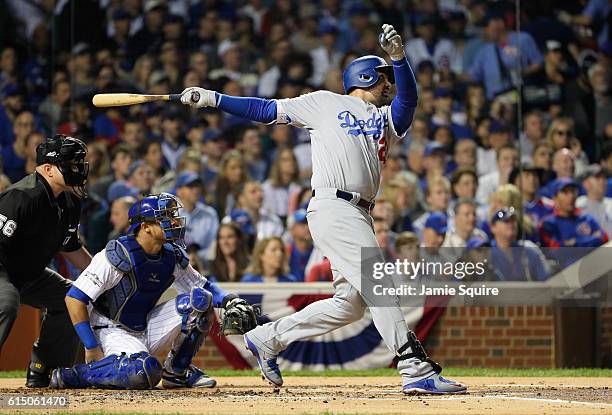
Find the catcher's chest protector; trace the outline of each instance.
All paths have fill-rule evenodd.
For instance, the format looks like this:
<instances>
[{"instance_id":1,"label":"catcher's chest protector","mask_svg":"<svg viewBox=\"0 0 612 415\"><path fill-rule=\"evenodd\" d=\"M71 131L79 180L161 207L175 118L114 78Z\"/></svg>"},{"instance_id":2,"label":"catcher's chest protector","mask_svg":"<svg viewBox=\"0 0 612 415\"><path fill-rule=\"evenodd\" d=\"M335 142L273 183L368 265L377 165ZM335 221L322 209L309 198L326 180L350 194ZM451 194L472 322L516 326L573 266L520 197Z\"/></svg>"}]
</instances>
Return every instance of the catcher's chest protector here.
<instances>
[{"instance_id":1,"label":"catcher's chest protector","mask_svg":"<svg viewBox=\"0 0 612 415\"><path fill-rule=\"evenodd\" d=\"M135 331L142 331L146 329L147 323L147 317L161 296L174 281L173 273L177 261L181 262L183 258L177 258L182 253L176 251L172 245L165 244L158 258L153 259L147 256L133 236L124 236L116 240L109 241L106 247L106 257L110 264L124 274L118 284L102 294L94 304L95 309L99 311L104 315L124 325L128 328Z\"/></svg>"}]
</instances>

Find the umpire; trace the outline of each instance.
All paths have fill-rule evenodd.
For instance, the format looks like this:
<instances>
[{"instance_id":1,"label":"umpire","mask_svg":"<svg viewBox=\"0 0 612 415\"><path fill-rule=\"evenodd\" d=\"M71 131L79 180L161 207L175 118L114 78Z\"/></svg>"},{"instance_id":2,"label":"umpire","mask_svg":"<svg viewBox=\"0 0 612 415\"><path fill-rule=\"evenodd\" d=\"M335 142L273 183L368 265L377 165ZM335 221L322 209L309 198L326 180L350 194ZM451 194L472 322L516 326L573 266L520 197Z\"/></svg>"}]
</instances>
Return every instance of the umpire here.
<instances>
[{"instance_id":1,"label":"umpire","mask_svg":"<svg viewBox=\"0 0 612 415\"><path fill-rule=\"evenodd\" d=\"M35 341L27 374L26 387L48 387L51 369L73 365L78 341L64 303L64 298L72 283L47 267L55 255L59 252L79 269L84 269L91 262L91 255L79 243L78 228L82 198L86 197L85 188L89 167L85 160L87 149L82 140L62 135L46 139L37 148L37 170L13 185L0 195L0 347L4 344L18 313L20 302L44 310L39 339Z\"/></svg>"}]
</instances>

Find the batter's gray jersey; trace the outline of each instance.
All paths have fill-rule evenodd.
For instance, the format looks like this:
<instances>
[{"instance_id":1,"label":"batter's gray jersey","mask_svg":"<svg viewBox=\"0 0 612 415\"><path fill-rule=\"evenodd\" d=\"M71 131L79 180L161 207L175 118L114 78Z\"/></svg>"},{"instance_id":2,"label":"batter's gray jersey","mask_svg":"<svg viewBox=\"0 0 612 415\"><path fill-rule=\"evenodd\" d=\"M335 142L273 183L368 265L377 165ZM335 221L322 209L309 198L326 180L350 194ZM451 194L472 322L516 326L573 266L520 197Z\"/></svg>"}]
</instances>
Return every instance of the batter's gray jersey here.
<instances>
[{"instance_id":1,"label":"batter's gray jersey","mask_svg":"<svg viewBox=\"0 0 612 415\"><path fill-rule=\"evenodd\" d=\"M381 165L386 159L388 149L400 139L392 123L390 106L377 107L359 98L337 94L327 91L318 91L295 98L277 100L277 124L288 123L294 126L308 129L311 135L313 171L311 185L313 189L322 188L334 188L357 193L364 199L373 200L377 194L380 182Z\"/></svg>"}]
</instances>

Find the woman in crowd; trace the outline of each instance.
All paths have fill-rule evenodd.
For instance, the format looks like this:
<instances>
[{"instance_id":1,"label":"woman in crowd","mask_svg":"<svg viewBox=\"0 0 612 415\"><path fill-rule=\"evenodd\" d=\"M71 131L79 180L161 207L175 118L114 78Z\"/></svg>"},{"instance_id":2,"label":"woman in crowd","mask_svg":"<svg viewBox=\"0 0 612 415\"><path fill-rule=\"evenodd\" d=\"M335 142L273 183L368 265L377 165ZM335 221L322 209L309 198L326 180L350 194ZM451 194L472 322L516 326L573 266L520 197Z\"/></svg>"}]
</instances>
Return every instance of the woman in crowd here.
<instances>
[{"instance_id":1,"label":"woman in crowd","mask_svg":"<svg viewBox=\"0 0 612 415\"><path fill-rule=\"evenodd\" d=\"M574 136L574 123L572 119L568 117L558 117L551 122L546 135L546 141L549 143L553 150L553 154L558 150L565 148L570 149L574 156L575 170L575 176L579 177L589 164L588 158L582 148L580 140Z\"/></svg>"},{"instance_id":2,"label":"woman in crowd","mask_svg":"<svg viewBox=\"0 0 612 415\"><path fill-rule=\"evenodd\" d=\"M220 217L224 217L230 213L235 204L235 196L241 185L245 183L248 177L246 165L243 155L238 151L230 151L224 155L221 161L221 168L217 180L215 192L215 206Z\"/></svg>"},{"instance_id":3,"label":"woman in crowd","mask_svg":"<svg viewBox=\"0 0 612 415\"><path fill-rule=\"evenodd\" d=\"M299 192L301 188L299 182L299 170L296 158L293 151L289 148L285 148L277 154L277 157L272 166L269 177L263 184L262 187L264 194L264 200L263 205L266 210L277 215L284 221L288 214L288 206L291 195Z\"/></svg>"},{"instance_id":4,"label":"woman in crowd","mask_svg":"<svg viewBox=\"0 0 612 415\"><path fill-rule=\"evenodd\" d=\"M210 269L210 277L220 282L235 282L240 281L248 264L249 259L246 245L244 235L239 226L233 222L221 224L217 233L215 258L212 263Z\"/></svg>"},{"instance_id":5,"label":"woman in crowd","mask_svg":"<svg viewBox=\"0 0 612 415\"><path fill-rule=\"evenodd\" d=\"M252 254L251 263L246 271L246 275L242 277L241 282L297 282L296 277L288 273L286 257L287 256L285 246L280 237L269 237L258 241Z\"/></svg>"}]
</instances>

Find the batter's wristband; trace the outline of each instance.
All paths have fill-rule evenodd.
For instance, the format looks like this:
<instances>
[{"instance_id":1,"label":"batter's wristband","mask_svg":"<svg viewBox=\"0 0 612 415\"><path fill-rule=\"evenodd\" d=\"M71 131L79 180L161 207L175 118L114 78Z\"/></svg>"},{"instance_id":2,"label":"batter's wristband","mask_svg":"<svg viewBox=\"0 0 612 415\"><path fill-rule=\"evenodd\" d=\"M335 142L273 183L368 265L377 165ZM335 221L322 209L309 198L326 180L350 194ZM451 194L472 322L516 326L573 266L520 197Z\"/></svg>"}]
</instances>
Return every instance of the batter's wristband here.
<instances>
[{"instance_id":1,"label":"batter's wristband","mask_svg":"<svg viewBox=\"0 0 612 415\"><path fill-rule=\"evenodd\" d=\"M98 347L98 343L89 321L82 321L82 322L75 324L74 327L79 337L84 345L86 349L94 349Z\"/></svg>"}]
</instances>

